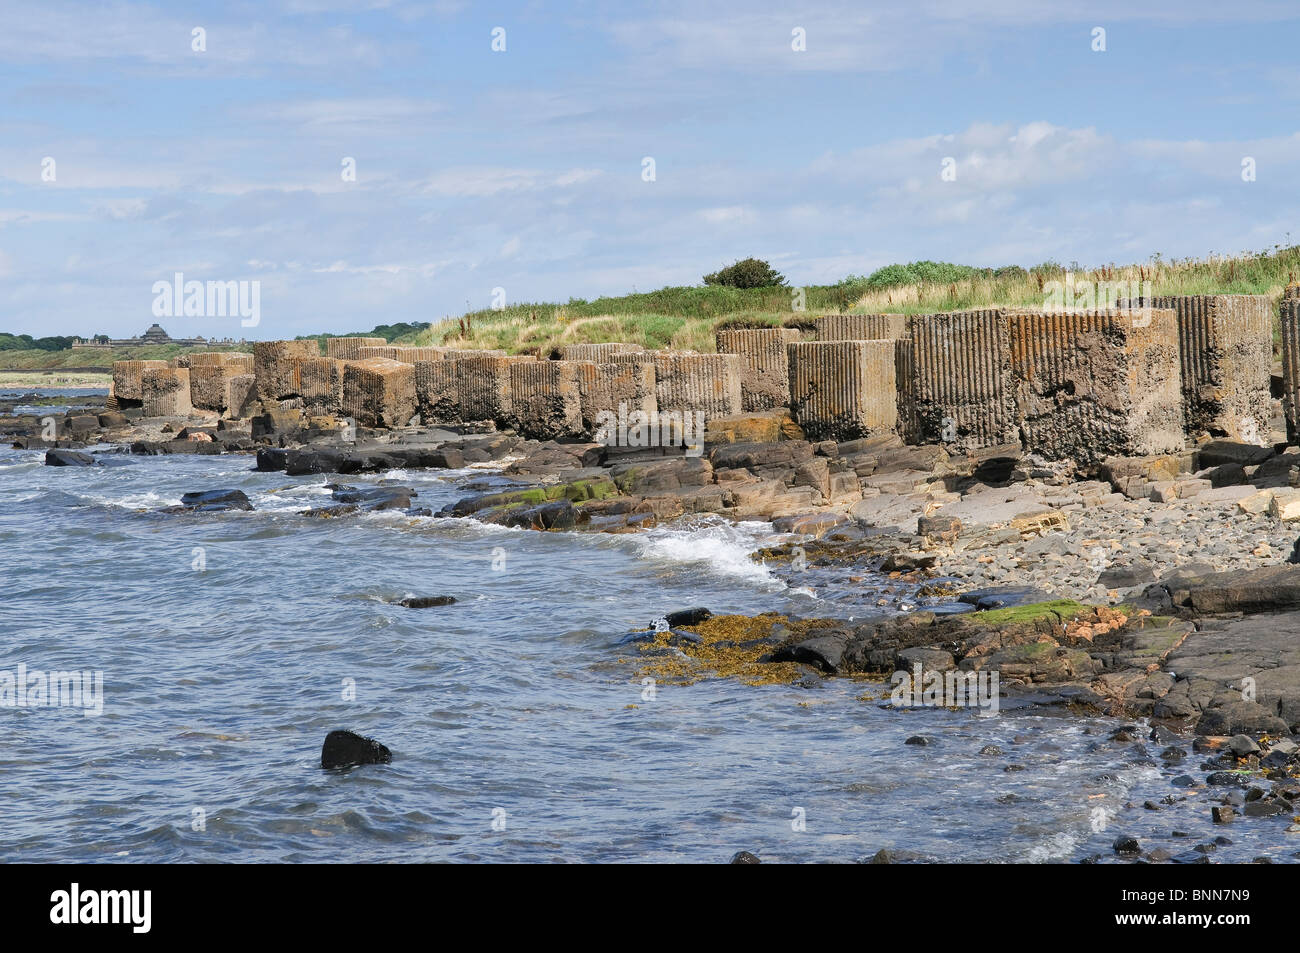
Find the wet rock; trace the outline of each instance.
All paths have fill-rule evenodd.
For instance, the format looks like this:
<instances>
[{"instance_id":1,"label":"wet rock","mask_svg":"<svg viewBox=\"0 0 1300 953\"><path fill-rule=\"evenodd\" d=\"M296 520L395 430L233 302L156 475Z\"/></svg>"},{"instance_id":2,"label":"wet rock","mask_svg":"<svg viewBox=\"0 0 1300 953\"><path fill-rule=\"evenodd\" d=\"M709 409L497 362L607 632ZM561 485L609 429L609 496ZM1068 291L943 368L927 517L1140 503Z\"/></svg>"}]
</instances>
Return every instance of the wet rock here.
<instances>
[{"instance_id":1,"label":"wet rock","mask_svg":"<svg viewBox=\"0 0 1300 953\"><path fill-rule=\"evenodd\" d=\"M244 492L237 489L202 491L183 494L181 498L181 507L186 510L201 512L210 512L230 510L251 511L255 509Z\"/></svg>"},{"instance_id":2,"label":"wet rock","mask_svg":"<svg viewBox=\"0 0 1300 953\"><path fill-rule=\"evenodd\" d=\"M930 739L924 736L916 735L906 739L904 743L907 745L925 747L923 746L928 746L932 743Z\"/></svg>"},{"instance_id":3,"label":"wet rock","mask_svg":"<svg viewBox=\"0 0 1300 953\"><path fill-rule=\"evenodd\" d=\"M407 597L400 600L398 604L407 608L418 609L451 605L457 602L455 597L444 595L439 596Z\"/></svg>"},{"instance_id":4,"label":"wet rock","mask_svg":"<svg viewBox=\"0 0 1300 953\"><path fill-rule=\"evenodd\" d=\"M929 858L925 855L912 850L893 848L882 848L865 863L872 864L884 864L917 863L926 862Z\"/></svg>"},{"instance_id":5,"label":"wet rock","mask_svg":"<svg viewBox=\"0 0 1300 953\"><path fill-rule=\"evenodd\" d=\"M92 454L84 452L64 449L52 449L47 451L44 461L45 466L60 466L83 467L96 465L98 461Z\"/></svg>"},{"instance_id":6,"label":"wet rock","mask_svg":"<svg viewBox=\"0 0 1300 953\"><path fill-rule=\"evenodd\" d=\"M962 593L958 598L960 602L973 605L980 610L990 610L1050 601L1053 597L1043 590L1032 587L1012 587L981 588Z\"/></svg>"},{"instance_id":7,"label":"wet rock","mask_svg":"<svg viewBox=\"0 0 1300 953\"><path fill-rule=\"evenodd\" d=\"M755 855L747 851L740 851L733 855L729 863L732 864L757 864L761 863L760 859Z\"/></svg>"},{"instance_id":8,"label":"wet rock","mask_svg":"<svg viewBox=\"0 0 1300 953\"><path fill-rule=\"evenodd\" d=\"M712 613L708 608L695 608L675 611L666 614L664 618L670 628L696 625L712 617Z\"/></svg>"},{"instance_id":9,"label":"wet rock","mask_svg":"<svg viewBox=\"0 0 1300 953\"><path fill-rule=\"evenodd\" d=\"M995 745L989 744L981 748L979 752L980 755L989 756L997 756L1003 753L1002 749Z\"/></svg>"},{"instance_id":10,"label":"wet rock","mask_svg":"<svg viewBox=\"0 0 1300 953\"><path fill-rule=\"evenodd\" d=\"M321 767L330 769L373 764L387 764L392 762L392 752L385 746L372 738L366 737L347 730L335 730L328 734L323 744L321 754Z\"/></svg>"},{"instance_id":11,"label":"wet rock","mask_svg":"<svg viewBox=\"0 0 1300 953\"><path fill-rule=\"evenodd\" d=\"M1122 835L1116 839L1113 845L1113 850L1118 854L1140 854L1140 844L1136 838L1128 835Z\"/></svg>"},{"instance_id":12,"label":"wet rock","mask_svg":"<svg viewBox=\"0 0 1300 953\"><path fill-rule=\"evenodd\" d=\"M1243 814L1248 817L1263 817L1277 815L1289 810L1289 806L1280 799L1260 799L1252 801L1248 801L1243 810Z\"/></svg>"},{"instance_id":13,"label":"wet rock","mask_svg":"<svg viewBox=\"0 0 1300 953\"><path fill-rule=\"evenodd\" d=\"M795 662L814 665L828 673L836 673L840 669L848 639L847 633L839 632L833 632L807 639L795 644L782 646L772 653L770 657L772 662Z\"/></svg>"},{"instance_id":14,"label":"wet rock","mask_svg":"<svg viewBox=\"0 0 1300 953\"><path fill-rule=\"evenodd\" d=\"M1211 809L1212 818L1214 823L1221 824L1231 823L1236 814L1235 810L1229 806L1216 806Z\"/></svg>"},{"instance_id":15,"label":"wet rock","mask_svg":"<svg viewBox=\"0 0 1300 953\"><path fill-rule=\"evenodd\" d=\"M331 498L343 504L355 504L365 511L378 511L394 509L410 509L412 497L417 496L417 491L408 487L392 486L368 487L336 486L332 489Z\"/></svg>"}]
</instances>

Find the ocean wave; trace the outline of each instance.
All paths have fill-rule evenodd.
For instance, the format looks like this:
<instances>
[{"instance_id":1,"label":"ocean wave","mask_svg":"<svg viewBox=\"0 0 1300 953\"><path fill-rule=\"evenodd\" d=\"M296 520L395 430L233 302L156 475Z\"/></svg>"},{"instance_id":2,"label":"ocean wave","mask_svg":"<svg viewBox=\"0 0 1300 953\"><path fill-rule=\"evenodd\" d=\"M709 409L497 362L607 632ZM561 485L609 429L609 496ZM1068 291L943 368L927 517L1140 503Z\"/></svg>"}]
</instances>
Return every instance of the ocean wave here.
<instances>
[{"instance_id":1,"label":"ocean wave","mask_svg":"<svg viewBox=\"0 0 1300 953\"><path fill-rule=\"evenodd\" d=\"M741 580L772 590L782 590L787 587L763 562L752 559L751 554L761 547L782 537L773 533L770 524L761 522L731 523L720 519L706 520L687 526L661 527L649 530L634 539L640 557L653 562L704 568L718 575Z\"/></svg>"}]
</instances>

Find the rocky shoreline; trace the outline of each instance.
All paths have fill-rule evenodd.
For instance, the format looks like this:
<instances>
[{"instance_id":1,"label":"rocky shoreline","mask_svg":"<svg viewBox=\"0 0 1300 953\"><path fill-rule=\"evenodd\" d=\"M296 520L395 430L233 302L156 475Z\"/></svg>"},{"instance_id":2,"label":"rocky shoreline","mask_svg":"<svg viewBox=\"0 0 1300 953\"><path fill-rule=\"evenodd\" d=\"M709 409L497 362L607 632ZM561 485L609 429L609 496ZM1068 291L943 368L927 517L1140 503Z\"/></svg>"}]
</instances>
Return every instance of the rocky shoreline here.
<instances>
[{"instance_id":1,"label":"rocky shoreline","mask_svg":"<svg viewBox=\"0 0 1300 953\"><path fill-rule=\"evenodd\" d=\"M738 417L695 457L673 448L630 449L583 441L534 441L487 425L343 431L335 420L283 428L273 412L246 421L144 418L74 409L57 419L55 440L46 440L47 422L33 416L0 418L0 429L15 447L46 451L46 464L69 466L115 465L158 454L242 454L257 471L320 475L331 489L331 504L303 511L303 516L343 518L372 509L477 520L535 531L631 532L706 516L767 521L790 540L756 554L787 582L845 610L833 616L711 616L706 609L668 616L647 630L628 634L621 647L637 676L676 681L732 676L755 684L797 682L811 688L826 677L861 679L872 701L883 699L880 680L898 672L1000 674L1000 703L1146 720L1123 733L1164 746L1143 756L1169 758L1192 738L1205 749L1204 778L1186 784L1222 824L1234 817L1287 817L1300 809L1300 759L1291 736L1300 724L1300 643L1289 636L1292 622L1300 628L1300 565L1291 564L1300 453L1221 440L1184 453L1142 458L1109 458L1086 473L1003 446L967 453L905 445L895 436L833 441L735 439L757 431L778 433L791 422L782 411ZM463 498L434 514L398 481L366 482L365 475L412 469L468 471ZM197 488L168 513L252 509L246 496L218 487Z\"/></svg>"}]
</instances>

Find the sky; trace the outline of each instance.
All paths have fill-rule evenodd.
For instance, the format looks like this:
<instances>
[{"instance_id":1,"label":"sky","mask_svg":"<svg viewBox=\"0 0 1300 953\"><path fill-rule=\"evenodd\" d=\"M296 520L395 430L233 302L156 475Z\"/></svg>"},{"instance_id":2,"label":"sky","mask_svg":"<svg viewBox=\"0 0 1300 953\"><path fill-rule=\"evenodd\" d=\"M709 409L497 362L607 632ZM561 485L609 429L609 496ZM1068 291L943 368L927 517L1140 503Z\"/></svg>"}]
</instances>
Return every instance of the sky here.
<instances>
[{"instance_id":1,"label":"sky","mask_svg":"<svg viewBox=\"0 0 1300 953\"><path fill-rule=\"evenodd\" d=\"M156 320L175 337L271 339L436 320L500 302L559 301L701 283L701 275L749 255L767 259L795 285L830 283L892 263L931 258L981 266L1077 261L1087 266L1263 250L1300 241L1300 4L1289 2L1061 2L920 0L770 4L760 2L490 3L318 0L0 3L0 330L33 335L138 335ZM260 301L255 327L235 315L186 314L156 290L180 274L185 282L246 282Z\"/></svg>"}]
</instances>

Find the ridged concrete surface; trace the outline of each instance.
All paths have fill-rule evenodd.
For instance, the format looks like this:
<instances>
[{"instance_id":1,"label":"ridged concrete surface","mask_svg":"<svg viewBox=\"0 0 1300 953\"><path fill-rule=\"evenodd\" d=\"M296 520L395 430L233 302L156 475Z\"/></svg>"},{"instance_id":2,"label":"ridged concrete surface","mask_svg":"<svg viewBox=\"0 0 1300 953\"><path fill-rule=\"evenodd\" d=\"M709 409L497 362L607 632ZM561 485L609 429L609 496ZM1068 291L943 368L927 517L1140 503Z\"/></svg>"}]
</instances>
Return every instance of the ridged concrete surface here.
<instances>
[{"instance_id":1,"label":"ridged concrete surface","mask_svg":"<svg viewBox=\"0 0 1300 953\"><path fill-rule=\"evenodd\" d=\"M459 407L459 391L457 381L457 362L445 360L431 361L416 361L415 374L417 401L422 423L427 424L454 424L460 422Z\"/></svg>"},{"instance_id":2,"label":"ridged concrete surface","mask_svg":"<svg viewBox=\"0 0 1300 953\"><path fill-rule=\"evenodd\" d=\"M581 436L583 428L579 375L583 367L594 369L594 364L569 361L514 362L510 367L510 381L511 399L510 422L523 437L542 440Z\"/></svg>"},{"instance_id":3,"label":"ridged concrete surface","mask_svg":"<svg viewBox=\"0 0 1300 953\"><path fill-rule=\"evenodd\" d=\"M404 427L417 412L415 389L414 366L384 358L374 358L345 362L343 376L342 410L359 424L368 427Z\"/></svg>"},{"instance_id":4,"label":"ridged concrete surface","mask_svg":"<svg viewBox=\"0 0 1300 953\"><path fill-rule=\"evenodd\" d=\"M783 328L723 330L716 333L717 352L741 356L743 362L741 375L742 413L759 412L789 405L789 370L787 345L799 338L799 331Z\"/></svg>"},{"instance_id":5,"label":"ridged concrete surface","mask_svg":"<svg viewBox=\"0 0 1300 953\"><path fill-rule=\"evenodd\" d=\"M810 439L851 439L896 431L897 406L895 342L891 340L799 342L788 344L791 408L796 420Z\"/></svg>"},{"instance_id":6,"label":"ridged concrete surface","mask_svg":"<svg viewBox=\"0 0 1300 953\"><path fill-rule=\"evenodd\" d=\"M657 405L660 412L702 411L707 418L739 414L742 406L741 379L743 363L739 356L726 354L680 354L669 352L659 352L656 357L656 393Z\"/></svg>"},{"instance_id":7,"label":"ridged concrete surface","mask_svg":"<svg viewBox=\"0 0 1300 953\"><path fill-rule=\"evenodd\" d=\"M127 360L113 362L113 394L118 400L138 403L143 400L143 376L146 370L168 367L167 361L151 360Z\"/></svg>"},{"instance_id":8,"label":"ridged concrete surface","mask_svg":"<svg viewBox=\"0 0 1300 953\"><path fill-rule=\"evenodd\" d=\"M898 314L841 314L839 315L825 315L813 319L817 341L899 339L906 334L906 317Z\"/></svg>"},{"instance_id":9,"label":"ridged concrete surface","mask_svg":"<svg viewBox=\"0 0 1300 953\"><path fill-rule=\"evenodd\" d=\"M1006 316L1001 309L981 310L910 316L905 337L897 343L897 378L900 433L909 444L940 444L962 451L1009 443L1018 439L1014 397L1012 392Z\"/></svg>"}]
</instances>

